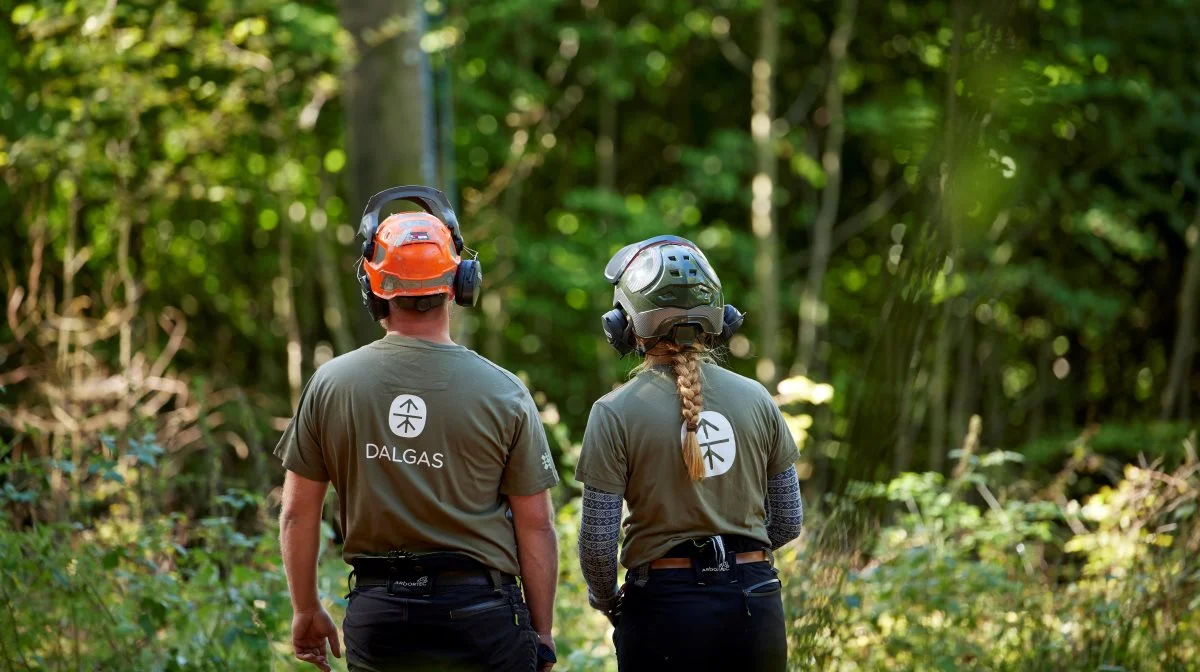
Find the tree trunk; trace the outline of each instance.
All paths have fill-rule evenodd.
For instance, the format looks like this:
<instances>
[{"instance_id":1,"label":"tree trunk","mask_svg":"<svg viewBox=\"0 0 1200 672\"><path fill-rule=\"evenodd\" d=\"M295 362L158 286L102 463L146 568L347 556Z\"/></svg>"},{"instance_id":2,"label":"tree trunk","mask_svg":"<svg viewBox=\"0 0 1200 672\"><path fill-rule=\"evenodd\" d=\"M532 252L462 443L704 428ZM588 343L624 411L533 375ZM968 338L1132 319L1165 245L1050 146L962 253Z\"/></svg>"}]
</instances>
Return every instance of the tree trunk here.
<instances>
[{"instance_id":1,"label":"tree trunk","mask_svg":"<svg viewBox=\"0 0 1200 672\"><path fill-rule=\"evenodd\" d=\"M958 354L957 365L954 372L955 384L949 424L950 428L950 448L961 448L968 429L968 418L974 406L975 385L971 385L974 378L974 341L973 318L970 311L970 301L965 298L958 298L966 305L967 315L958 317L960 328L958 342Z\"/></svg>"},{"instance_id":2,"label":"tree trunk","mask_svg":"<svg viewBox=\"0 0 1200 672\"><path fill-rule=\"evenodd\" d=\"M337 0L341 23L354 39L358 58L344 77L348 139L351 213L360 212L371 195L385 188L403 184L431 183L434 175L433 137L427 137L433 125L427 100L433 95L427 78L428 58L419 47L425 18L420 0ZM363 339L377 336L377 327L371 323L365 311L355 311L360 316L356 330Z\"/></svg>"},{"instance_id":3,"label":"tree trunk","mask_svg":"<svg viewBox=\"0 0 1200 672\"><path fill-rule=\"evenodd\" d=\"M948 215L948 201L955 170L956 84L960 62L963 15L961 0L953 0L952 46L945 93L945 116L943 146L945 161L945 173L940 182L942 191L938 209L942 231L948 233L950 247L945 280L947 287L951 284L952 274L957 271L961 258L958 225ZM929 401L930 407L930 418L929 469L940 472L944 465L947 416L947 397L949 360L953 345L950 338L954 317L952 300L946 300L943 309L943 315L935 349Z\"/></svg>"},{"instance_id":4,"label":"tree trunk","mask_svg":"<svg viewBox=\"0 0 1200 672\"><path fill-rule=\"evenodd\" d=\"M280 273L275 282L275 303L277 319L282 321L287 339L287 377L290 394L291 407L294 413L298 406L302 385L302 346L299 322L296 314L293 283L294 279L292 256L292 227L294 223L289 220L282 228L279 251Z\"/></svg>"},{"instance_id":5,"label":"tree trunk","mask_svg":"<svg viewBox=\"0 0 1200 672\"><path fill-rule=\"evenodd\" d=\"M438 73L439 91L439 121L438 125L440 146L440 169L439 173L441 188L454 209L459 209L456 149L454 138L455 123L453 85L453 66L448 52L444 52Z\"/></svg>"},{"instance_id":6,"label":"tree trunk","mask_svg":"<svg viewBox=\"0 0 1200 672\"><path fill-rule=\"evenodd\" d=\"M315 244L320 283L324 294L324 308L323 321L332 334L336 354L342 354L354 349L355 343L349 327L350 323L342 291L342 282L347 276L339 262L342 258L340 248L332 238L332 228L327 221L315 232L316 238ZM322 173L319 211L313 213L313 221L319 221L317 217L325 217L326 203L333 188L328 175Z\"/></svg>"},{"instance_id":7,"label":"tree trunk","mask_svg":"<svg viewBox=\"0 0 1200 672\"><path fill-rule=\"evenodd\" d=\"M387 187L421 182L432 175L432 156L425 156L429 139L423 137L433 120L427 118L426 100L434 93L428 90L424 75L428 60L420 47L423 12L420 0L339 0L338 7L342 24L353 37L358 51L358 60L345 78L347 100L352 209L363 206L371 195ZM381 31L389 22L400 27L396 32Z\"/></svg>"},{"instance_id":8,"label":"tree trunk","mask_svg":"<svg viewBox=\"0 0 1200 672\"><path fill-rule=\"evenodd\" d=\"M824 447L832 436L832 427L833 421L832 404L828 403L809 408L813 421L805 448L806 457L812 466L811 476L804 485L806 490L806 496L814 500L819 498L829 491L831 483L831 458L826 454ZM811 375L817 380L828 380L828 369L825 362L817 362Z\"/></svg>"},{"instance_id":9,"label":"tree trunk","mask_svg":"<svg viewBox=\"0 0 1200 672\"><path fill-rule=\"evenodd\" d=\"M945 440L947 435L947 401L948 373L950 353L953 348L951 333L953 320L952 299L944 302L943 313L935 346L934 360L929 388L929 408L930 424L928 470L939 472L943 471L946 452Z\"/></svg>"},{"instance_id":10,"label":"tree trunk","mask_svg":"<svg viewBox=\"0 0 1200 672\"><path fill-rule=\"evenodd\" d=\"M984 386L985 418L983 428L987 448L994 450L1003 447L1007 419L1005 415L1005 397L1002 381L1001 368L1003 364L996 340L985 334L984 348L985 354L981 364L981 380Z\"/></svg>"},{"instance_id":11,"label":"tree trunk","mask_svg":"<svg viewBox=\"0 0 1200 672\"><path fill-rule=\"evenodd\" d=\"M1194 223L1185 236L1190 247L1177 303L1177 325L1168 373L1168 381L1163 393L1161 417L1164 421L1186 416L1185 411L1189 406L1191 387L1192 364L1196 347L1195 340L1198 304L1200 304L1200 230L1200 207L1198 207Z\"/></svg>"},{"instance_id":12,"label":"tree trunk","mask_svg":"<svg viewBox=\"0 0 1200 672\"><path fill-rule=\"evenodd\" d=\"M899 419L897 441L893 458L893 475L909 470L912 463L913 447L923 425L927 404L921 400L922 390L916 389L916 383L921 377L921 364L923 339L928 319L927 315L921 315L913 340L909 345L909 365L900 382L901 408Z\"/></svg>"},{"instance_id":13,"label":"tree trunk","mask_svg":"<svg viewBox=\"0 0 1200 672\"><path fill-rule=\"evenodd\" d=\"M771 127L774 117L774 80L779 41L778 13L777 0L764 0L760 15L760 52L752 67L752 105L751 132L756 150L756 172L752 184L751 222L756 241L755 269L759 300L760 344L757 378L771 389L778 377L779 347L779 305L778 234L776 230L773 195L777 174L777 158L772 141Z\"/></svg>"},{"instance_id":14,"label":"tree trunk","mask_svg":"<svg viewBox=\"0 0 1200 672\"><path fill-rule=\"evenodd\" d=\"M481 306L487 326L483 344L484 351L487 357L498 362L503 360L506 343L505 331L510 319L506 304L508 296L504 283L513 271L516 251L513 229L520 216L523 182L518 172L504 191L499 211L500 216L497 222L495 240L504 241L504 245L496 244L495 269L490 271L493 280L488 286L488 291L482 295ZM527 71L533 66L532 44L526 40L519 40L515 46L517 67L521 71ZM515 161L518 157L510 154L508 161ZM510 153L517 151L514 143L510 148Z\"/></svg>"},{"instance_id":15,"label":"tree trunk","mask_svg":"<svg viewBox=\"0 0 1200 672\"><path fill-rule=\"evenodd\" d=\"M597 186L604 192L611 195L616 195L616 174L617 156L616 152L618 128L618 101L609 91L604 91L600 99L597 139L595 145L597 160ZM596 340L599 372L606 387L617 382L617 377L613 371L616 354L601 338ZM608 235L612 228L612 221L606 216L600 223L603 234Z\"/></svg>"},{"instance_id":16,"label":"tree trunk","mask_svg":"<svg viewBox=\"0 0 1200 672\"><path fill-rule=\"evenodd\" d=\"M831 238L839 207L842 176L841 163L845 129L843 110L843 95L839 79L844 69L848 47L852 38L857 0L842 0L835 29L829 43L830 71L825 94L825 108L829 121L822 161L826 179L822 192L819 210L813 224L810 257L806 285L801 297L796 359L792 369L794 373L805 375L811 370L816 353L820 325L825 319L826 311L822 301L824 280L831 252Z\"/></svg>"},{"instance_id":17,"label":"tree trunk","mask_svg":"<svg viewBox=\"0 0 1200 672\"><path fill-rule=\"evenodd\" d=\"M78 438L69 426L59 421L50 439L50 447L54 458L59 462L50 472L50 483L53 500L56 504L55 520L64 520L70 508L71 492L80 493L79 487L68 488L68 480L77 486L80 470ZM75 313L75 275L78 270L77 257L77 232L79 205L74 197L66 205L66 240L63 262L63 297L61 303L61 314L63 318L70 317ZM78 382L78 357L74 356L71 347L72 336L67 327L67 320L63 319L57 335L57 377L64 389L70 384L68 380ZM74 404L68 400L62 410L68 417L78 418L74 411ZM69 480L62 465L69 457L73 468ZM58 400L50 400L51 405L58 405Z\"/></svg>"},{"instance_id":18,"label":"tree trunk","mask_svg":"<svg viewBox=\"0 0 1200 672\"><path fill-rule=\"evenodd\" d=\"M1045 403L1050 394L1053 357L1052 340L1047 338L1039 345L1036 380L1028 422L1026 423L1027 433L1027 441L1035 441L1041 434L1045 424Z\"/></svg>"}]
</instances>

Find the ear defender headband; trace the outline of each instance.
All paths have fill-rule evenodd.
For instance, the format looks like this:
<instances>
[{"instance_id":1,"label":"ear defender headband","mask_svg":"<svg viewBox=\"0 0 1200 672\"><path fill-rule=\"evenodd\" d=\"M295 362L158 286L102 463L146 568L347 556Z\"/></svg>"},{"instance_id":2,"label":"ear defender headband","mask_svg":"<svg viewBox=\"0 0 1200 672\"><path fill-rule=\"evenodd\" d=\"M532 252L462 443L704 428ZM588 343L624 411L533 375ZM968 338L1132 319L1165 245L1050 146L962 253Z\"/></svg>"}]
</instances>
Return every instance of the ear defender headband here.
<instances>
[{"instance_id":1,"label":"ear defender headband","mask_svg":"<svg viewBox=\"0 0 1200 672\"><path fill-rule=\"evenodd\" d=\"M680 237L671 235L664 235L651 238L644 241L626 246L617 252L607 264L604 272L606 280L615 287L640 253L651 248L668 244L685 246L700 251L692 242ZM641 354L645 353L638 345L632 322L622 307L618 305L601 316L602 328L609 344L623 357L636 349ZM716 336L723 345L740 329L746 315L730 304L725 304L723 308L721 332ZM697 338L701 336L699 328L687 324L686 329Z\"/></svg>"},{"instance_id":2,"label":"ear defender headband","mask_svg":"<svg viewBox=\"0 0 1200 672\"><path fill-rule=\"evenodd\" d=\"M380 213L383 207L389 203L400 200L414 203L424 211L444 223L450 233L457 255L461 256L464 244L457 218L452 207L442 192L429 186L397 186L378 192L368 200L360 224L359 232L364 238L357 277L360 283L362 301L375 321L385 319L390 311L389 302L374 295L365 268L365 262L373 257L376 251L376 233L380 225ZM482 281L481 265L474 258L459 261L453 284L454 299L457 304L463 306L476 306ZM415 297L414 306L419 310L427 310L443 302L433 297Z\"/></svg>"}]
</instances>

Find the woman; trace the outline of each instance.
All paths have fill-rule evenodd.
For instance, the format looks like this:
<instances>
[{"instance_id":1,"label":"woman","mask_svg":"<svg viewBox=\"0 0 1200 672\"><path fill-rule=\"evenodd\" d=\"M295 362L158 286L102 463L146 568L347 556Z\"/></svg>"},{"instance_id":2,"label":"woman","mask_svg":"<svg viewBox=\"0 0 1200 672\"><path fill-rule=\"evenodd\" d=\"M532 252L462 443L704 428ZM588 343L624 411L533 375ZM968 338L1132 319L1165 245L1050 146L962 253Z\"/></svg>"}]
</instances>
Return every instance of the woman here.
<instances>
[{"instance_id":1,"label":"woman","mask_svg":"<svg viewBox=\"0 0 1200 672\"><path fill-rule=\"evenodd\" d=\"M623 248L608 264L605 277L615 286L614 309L602 317L607 340L622 354L635 350L646 358L632 380L593 404L575 477L585 485L579 547L590 603L613 621L619 668L624 672L635 670L785 670L787 657L781 587L769 553L799 535L802 513L795 464L799 453L780 412L763 386L711 363L708 348L724 343L741 324L742 314L724 302L718 278L694 243L674 236L661 236ZM621 562L627 569L625 586L617 592L617 541L623 497L629 507Z\"/></svg>"}]
</instances>

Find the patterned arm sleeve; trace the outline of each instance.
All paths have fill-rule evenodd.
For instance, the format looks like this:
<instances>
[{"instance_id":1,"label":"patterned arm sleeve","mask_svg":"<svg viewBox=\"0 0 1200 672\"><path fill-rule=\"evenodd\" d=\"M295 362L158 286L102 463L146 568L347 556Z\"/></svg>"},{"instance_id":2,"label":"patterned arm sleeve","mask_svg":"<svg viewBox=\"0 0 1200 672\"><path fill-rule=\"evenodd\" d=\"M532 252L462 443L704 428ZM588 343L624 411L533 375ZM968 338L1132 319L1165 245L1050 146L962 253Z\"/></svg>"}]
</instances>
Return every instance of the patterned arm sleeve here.
<instances>
[{"instance_id":1,"label":"patterned arm sleeve","mask_svg":"<svg viewBox=\"0 0 1200 672\"><path fill-rule=\"evenodd\" d=\"M794 466L769 479L767 487L766 512L766 527L772 550L776 550L799 536L803 520L803 510L797 473Z\"/></svg>"},{"instance_id":2,"label":"patterned arm sleeve","mask_svg":"<svg viewBox=\"0 0 1200 672\"><path fill-rule=\"evenodd\" d=\"M582 508L582 519L578 539L578 549L582 572L588 587L589 604L600 611L607 611L614 606L617 591L618 539L622 507L622 496L595 489L585 485Z\"/></svg>"}]
</instances>

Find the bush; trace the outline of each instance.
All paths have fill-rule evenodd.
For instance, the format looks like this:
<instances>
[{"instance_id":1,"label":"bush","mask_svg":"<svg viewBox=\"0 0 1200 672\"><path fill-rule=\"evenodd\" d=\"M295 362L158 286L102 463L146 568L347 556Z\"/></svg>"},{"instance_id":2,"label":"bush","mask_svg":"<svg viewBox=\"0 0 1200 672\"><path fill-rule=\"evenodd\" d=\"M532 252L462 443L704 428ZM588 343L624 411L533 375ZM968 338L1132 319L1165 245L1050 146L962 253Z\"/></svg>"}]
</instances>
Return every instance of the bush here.
<instances>
[{"instance_id":1,"label":"bush","mask_svg":"<svg viewBox=\"0 0 1200 672\"><path fill-rule=\"evenodd\" d=\"M816 524L796 547L782 551L795 666L839 670L882 669L1009 670L1200 670L1200 571L1194 561L1200 542L1195 513L1200 484L1200 466L1191 450L1187 462L1170 474L1151 467L1126 467L1123 480L1090 496L1083 504L1044 493L1018 498L1030 485L1019 482L993 494L986 469L1020 457L998 452L975 462L969 455L949 482L939 474L905 474L886 485L864 485L829 518ZM858 525L859 543L821 529L839 529L838 515L850 502L882 497L897 507L893 523L868 534ZM866 559L846 549L869 548Z\"/></svg>"},{"instance_id":2,"label":"bush","mask_svg":"<svg viewBox=\"0 0 1200 672\"><path fill-rule=\"evenodd\" d=\"M1110 670L1200 670L1200 571L1193 559L1200 550L1200 528L1196 521L1200 465L1190 449L1183 465L1168 473L1153 465L1127 466L1123 479L1080 502L1064 498L1053 486L1040 492L1019 479L1000 486L994 473L1020 457L1010 453L962 457L955 476L907 473L887 484L861 484L841 499L824 502L824 514L811 516L804 536L776 554L785 582L792 666L797 669ZM108 516L91 525L57 523L18 528L6 513L0 529L0 655L5 669L154 671L306 669L291 658L288 632L291 612L277 545L274 515L265 496L231 490L214 501L218 515L192 520L180 514L141 520L121 497L109 501ZM609 622L589 608L575 553L579 501L573 498L558 510L562 562L556 625L562 670L616 670ZM331 542L324 550L319 584L327 607L341 619L346 570ZM860 513L879 500L893 507L888 525L872 524Z\"/></svg>"}]
</instances>

